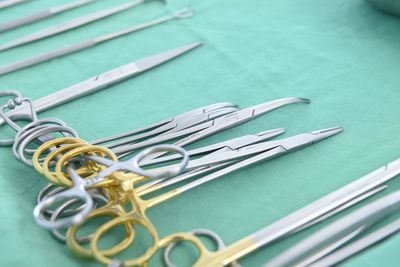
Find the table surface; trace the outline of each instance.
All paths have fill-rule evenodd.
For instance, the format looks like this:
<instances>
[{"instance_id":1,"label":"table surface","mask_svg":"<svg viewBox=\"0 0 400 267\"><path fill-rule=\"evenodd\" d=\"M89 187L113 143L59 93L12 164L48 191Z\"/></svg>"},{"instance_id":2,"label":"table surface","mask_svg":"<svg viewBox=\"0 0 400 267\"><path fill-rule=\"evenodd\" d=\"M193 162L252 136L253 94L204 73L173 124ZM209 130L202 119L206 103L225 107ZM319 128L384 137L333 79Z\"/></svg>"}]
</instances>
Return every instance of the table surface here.
<instances>
[{"instance_id":1,"label":"table surface","mask_svg":"<svg viewBox=\"0 0 400 267\"><path fill-rule=\"evenodd\" d=\"M328 140L288 155L241 170L200 187L149 211L148 215L162 236L179 231L187 231L197 228L207 228L219 233L228 244L243 237L400 156L400 126L398 122L400 53L400 19L385 14L375 9L363 0L311 1L272 0L268 1L222 0L217 1L171 0L167 6L155 0L131 10L51 38L1 53L0 60L1 65L142 22L190 5L196 10L196 16L188 20L175 21L123 37L84 51L1 77L0 89L16 89L32 99L36 99L93 76L143 57L196 41L204 41L204 46L170 63L107 89L45 112L41 117L59 117L78 131L83 138L89 140L136 128L214 102L229 101L245 107L280 98L293 96L306 97L312 100L311 105L292 105L207 139L191 147L195 147L279 127L287 128L285 136L335 126L344 126L345 132ZM76 258L67 249L34 223L32 213L37 193L45 183L45 179L15 160L9 148L1 148L0 174L1 266L100 266L96 263ZM400 239L398 235L346 262L342 266L398 266ZM33 31L126 1L127 0L100 1L0 35L1 44ZM286 248L317 230L320 226L303 232L255 253L241 260L242 266L259 266ZM36 0L0 11L0 23L46 8L68 2L63 0ZM400 188L399 181L394 180L382 195ZM189 249L185 256L173 255L183 261L193 260L194 254ZM162 258L157 254L151 265L158 266Z\"/></svg>"}]
</instances>

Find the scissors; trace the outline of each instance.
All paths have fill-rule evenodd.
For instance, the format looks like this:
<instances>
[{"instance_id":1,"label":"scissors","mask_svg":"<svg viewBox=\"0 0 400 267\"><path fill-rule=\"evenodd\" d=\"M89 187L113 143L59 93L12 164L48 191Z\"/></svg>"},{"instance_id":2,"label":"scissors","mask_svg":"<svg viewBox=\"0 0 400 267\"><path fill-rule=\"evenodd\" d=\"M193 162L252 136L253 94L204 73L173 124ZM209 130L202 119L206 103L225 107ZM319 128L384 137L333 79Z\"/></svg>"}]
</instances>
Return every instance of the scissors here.
<instances>
[{"instance_id":1,"label":"scissors","mask_svg":"<svg viewBox=\"0 0 400 267\"><path fill-rule=\"evenodd\" d=\"M93 2L93 0L77 0L79 1L72 2L61 6L55 7L42 11L36 13L7 23L0 24L0 33L3 32L29 24L48 18L67 11Z\"/></svg>"},{"instance_id":2,"label":"scissors","mask_svg":"<svg viewBox=\"0 0 400 267\"><path fill-rule=\"evenodd\" d=\"M121 12L137 6L145 2L145 0L136 0L111 8L80 17L58 25L52 26L46 29L27 35L15 40L1 46L0 47L0 52L23 45L36 41L70 30L93 22L110 16Z\"/></svg>"},{"instance_id":3,"label":"scissors","mask_svg":"<svg viewBox=\"0 0 400 267\"><path fill-rule=\"evenodd\" d=\"M202 149L202 153L211 152L222 149L226 149L229 147L239 148L266 140L278 135L284 132L284 129L273 130L264 132L254 135L250 135L244 136L209 146L204 148L193 150L200 152ZM163 179L159 181L163 183L158 187L165 187L169 185L174 184L182 180L190 178L216 169L222 167L227 164L219 164L218 166L207 168L203 168L200 170L169 179ZM73 185L70 180L66 180L62 176L63 180L59 180L53 174L49 174L49 172L43 170L49 165L49 161L52 161L57 155L48 155L45 162L42 164L43 166L40 170L40 172L48 174L46 176L51 179L52 183L56 183L70 187ZM46 187L40 192L37 203L41 202L44 198L58 193L61 191L65 191L65 187L57 187L52 184ZM67 216L78 211L65 210L69 207L69 205L59 209L58 214L53 219L57 219L59 215ZM154 192L156 187L154 185L159 183L153 183L151 181L141 186L141 190L145 188L149 192ZM53 211L44 210L43 214L48 217L53 215ZM193 151L189 151L188 155L193 155ZM56 236L59 240L63 240L64 238L58 238L61 235Z\"/></svg>"},{"instance_id":4,"label":"scissors","mask_svg":"<svg viewBox=\"0 0 400 267\"><path fill-rule=\"evenodd\" d=\"M189 155L197 155L202 153L211 152L230 147L237 149L241 147L257 143L262 141L267 140L284 132L284 129L277 129L259 133L254 135L248 135L222 142L202 148L193 150L186 153ZM168 179L163 179L150 181L140 187L144 189L145 187L148 192L153 192L156 188L156 184L163 182L159 187L165 187L174 184L178 182L192 177L198 175L215 170L222 167L227 164L219 164L219 165L202 169L195 172L189 172L191 173ZM53 182L40 191L38 198L37 203L41 202L45 198L58 193L61 191L65 191L66 186L71 187L73 183L69 180L59 180L53 175L47 172L47 176ZM57 208L57 211L47 210L43 210L43 215L48 218L51 218L52 221L56 221L60 217L66 217L74 215L83 208L84 204L75 209L69 209L70 205L66 203ZM52 232L57 239L61 241L65 241L64 235L60 233L59 229L53 229ZM53 159L54 157L49 155L46 159L48 161ZM95 200L98 199L99 194L95 191ZM62 187L53 185L61 183ZM68 203L72 202L76 203L77 201L70 200ZM49 165L45 161L44 166ZM40 172L44 172L42 168ZM91 193L90 189L87 193ZM93 210L97 207L93 206ZM88 239L82 239L86 241Z\"/></svg>"},{"instance_id":5,"label":"scissors","mask_svg":"<svg viewBox=\"0 0 400 267\"><path fill-rule=\"evenodd\" d=\"M29 0L2 0L4 1L0 2L0 9L6 8L11 6L26 2Z\"/></svg>"},{"instance_id":6,"label":"scissors","mask_svg":"<svg viewBox=\"0 0 400 267\"><path fill-rule=\"evenodd\" d=\"M54 93L32 102L36 114L41 112L83 96L100 90L114 84L135 76L184 54L200 46L202 43L194 43L159 54L155 55L136 61L115 69L96 76L84 81ZM14 109L7 113L7 117L14 120L21 119L31 119L31 107L27 104L25 105L17 105ZM8 146L13 145L14 139L0 140L0 146ZM0 125L4 125L5 120L0 118Z\"/></svg>"},{"instance_id":7,"label":"scissors","mask_svg":"<svg viewBox=\"0 0 400 267\"><path fill-rule=\"evenodd\" d=\"M376 200L323 228L284 252L265 264L265 267L282 266L313 266L333 266L380 241L394 234L400 230L400 220L396 220L356 240L355 239L368 230L374 225L400 209L400 190L389 195ZM366 176L370 183L370 187L377 184L381 184L392 179L400 174L400 158L380 168Z\"/></svg>"},{"instance_id":8,"label":"scissors","mask_svg":"<svg viewBox=\"0 0 400 267\"><path fill-rule=\"evenodd\" d=\"M136 259L124 262L124 266L129 266L143 263L148 260L157 249L158 235L154 227L147 218L145 213L148 209L205 183L211 181L229 173L262 160L271 158L291 152L297 149L311 144L341 132L342 128L332 128L299 135L287 138L280 141L263 142L263 143L252 145L228 152L222 150L209 154L217 156L211 157L208 161L204 159L200 165L197 160L189 160L184 170L189 171L196 167L198 172L194 171L182 174L190 178L203 172L203 170L198 168L220 163L224 164L221 169L172 190L168 192L146 200L141 199L142 196L156 191L172 184L169 183L159 184L154 187L135 188L135 182L128 179L123 180L128 184L121 185L122 195L125 200L127 198L133 208L132 210L126 211L122 201L117 201L117 206L101 208L94 211L89 215L80 223L70 228L67 237L67 243L74 251L82 256L93 256L102 263L107 264L111 264L111 259L106 256L110 251L106 253L97 248L99 238L115 226L122 224L132 224L133 227L138 224L145 228L152 237L153 242L153 246L147 250L144 255ZM78 227L92 218L109 216L116 217L103 225L95 231L91 244L91 251L86 250L79 245L74 238ZM242 160L238 160L244 156L242 151L246 151L249 158ZM233 164L226 166L227 162L233 162ZM114 248L113 253L121 250ZM182 181L179 176L176 181ZM171 165L167 168L175 167L175 165ZM36 214L40 213L38 208ZM77 149L75 154L79 154ZM110 174L110 170L106 173Z\"/></svg>"},{"instance_id":9,"label":"scissors","mask_svg":"<svg viewBox=\"0 0 400 267\"><path fill-rule=\"evenodd\" d=\"M181 172L186 165L188 160L186 153L182 148L176 146L166 145L161 145L152 147L139 153L129 161L119 162L114 154L106 148L97 146L86 145L78 139L68 138L59 138L49 141L38 148L33 158L33 165L39 172L43 173L48 177L52 177L53 173L48 166L54 159L58 159L54 172L58 179L71 179L73 183L73 187L57 194L47 197L37 204L34 210L34 215L35 219L40 226L49 229L56 229L68 227L81 221L93 209L93 202L86 189L103 182L102 186L110 184L110 179L107 177L114 172L123 171L133 173L133 177L137 180L142 181L146 179L156 179L174 176ZM46 220L44 214L47 208L60 201L71 198L74 199L80 199L85 204L83 210L74 216L53 223ZM149 153L158 152L160 151L177 152L183 156L181 163L164 169L150 172L141 168L138 164ZM105 166L106 164L107 168L96 168L95 171L100 171L97 176L86 179L82 179L78 174L79 170L75 171L68 162L78 156L82 158L82 155L89 155L90 160ZM40 154L47 152L51 148L57 148L49 154L49 160L45 160L42 166L39 162ZM62 170L66 167L68 174L68 178L66 178ZM115 180L124 180L130 177L119 177ZM66 151L69 147L72 150ZM68 143L73 145L68 147ZM80 144L76 147L74 144Z\"/></svg>"},{"instance_id":10,"label":"scissors","mask_svg":"<svg viewBox=\"0 0 400 267\"><path fill-rule=\"evenodd\" d=\"M170 21L174 19L183 19L191 17L193 15L193 11L189 8L185 8L177 11L172 15L162 17L158 19L143 23L139 25L112 33L100 36L74 44L39 55L35 56L25 59L0 67L0 76L20 69L29 67L35 65L57 58L77 52L97 45L122 36L135 32L157 25ZM0 24L0 33L2 28ZM83 2L91 2L92 0L88 1Z\"/></svg>"},{"instance_id":11,"label":"scissors","mask_svg":"<svg viewBox=\"0 0 400 267\"><path fill-rule=\"evenodd\" d=\"M248 236L243 238L224 249L216 252L211 252L207 250L201 242L192 235L184 233L173 235L160 242L160 247L166 247L178 240L183 241L187 241L193 243L200 252L200 256L197 262L194 266L224 266L245 256L259 249L300 231L326 219L342 211L383 190L388 186L384 184L400 174L400 159L399 159L343 187L328 195L323 197L287 216L263 228ZM284 253L275 260L272 265L267 264L268 267L275 266L297 266L297 262L292 261L295 255L297 260L304 258L298 255L296 249L300 249L300 244L289 253ZM314 239L308 243L315 251L321 249L321 243L316 243ZM357 234L366 229L358 229L359 232L354 232L346 237L348 241ZM340 244L346 239L343 239L332 245L332 248ZM327 238L320 235L321 241ZM165 257L169 257L169 248ZM301 252L306 250L301 245ZM390 233L393 228L385 232ZM331 233L327 229L324 233Z\"/></svg>"}]
</instances>

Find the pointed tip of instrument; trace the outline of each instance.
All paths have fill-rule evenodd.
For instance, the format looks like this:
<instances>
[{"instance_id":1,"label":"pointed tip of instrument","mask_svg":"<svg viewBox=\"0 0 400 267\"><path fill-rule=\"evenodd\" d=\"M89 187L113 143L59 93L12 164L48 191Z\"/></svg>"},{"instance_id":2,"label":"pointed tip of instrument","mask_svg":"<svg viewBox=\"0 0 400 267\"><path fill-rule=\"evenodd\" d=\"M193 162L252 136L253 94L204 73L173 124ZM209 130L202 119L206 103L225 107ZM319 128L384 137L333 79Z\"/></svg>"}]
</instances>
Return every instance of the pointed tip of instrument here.
<instances>
[{"instance_id":1,"label":"pointed tip of instrument","mask_svg":"<svg viewBox=\"0 0 400 267\"><path fill-rule=\"evenodd\" d=\"M162 64L166 62L182 55L202 45L202 42L195 42L181 47L170 50L156 55L145 58L136 62L137 67L138 67L141 72L148 70Z\"/></svg>"},{"instance_id":2,"label":"pointed tip of instrument","mask_svg":"<svg viewBox=\"0 0 400 267\"><path fill-rule=\"evenodd\" d=\"M275 135L273 136L279 135L285 133L285 128L277 128L275 129L264 131L257 133L258 136Z\"/></svg>"},{"instance_id":3,"label":"pointed tip of instrument","mask_svg":"<svg viewBox=\"0 0 400 267\"><path fill-rule=\"evenodd\" d=\"M311 103L311 100L307 98L297 98L298 100L298 102L307 103Z\"/></svg>"},{"instance_id":4,"label":"pointed tip of instrument","mask_svg":"<svg viewBox=\"0 0 400 267\"><path fill-rule=\"evenodd\" d=\"M342 127L331 127L333 128L328 128L311 132L315 137L316 139L313 141L316 142L325 139L342 132L344 131L344 128Z\"/></svg>"}]
</instances>

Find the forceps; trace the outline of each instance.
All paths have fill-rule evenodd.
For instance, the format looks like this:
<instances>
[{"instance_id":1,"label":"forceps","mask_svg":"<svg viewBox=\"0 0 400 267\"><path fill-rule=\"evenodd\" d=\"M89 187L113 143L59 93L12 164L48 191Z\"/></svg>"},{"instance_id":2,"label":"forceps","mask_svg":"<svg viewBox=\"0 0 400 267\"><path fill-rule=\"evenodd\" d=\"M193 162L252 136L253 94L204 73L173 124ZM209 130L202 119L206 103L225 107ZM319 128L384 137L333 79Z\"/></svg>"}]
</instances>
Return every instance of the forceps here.
<instances>
[{"instance_id":1,"label":"forceps","mask_svg":"<svg viewBox=\"0 0 400 267\"><path fill-rule=\"evenodd\" d=\"M0 9L6 8L17 4L23 3L29 1L27 0L5 0L1 2L0 3Z\"/></svg>"},{"instance_id":2,"label":"forceps","mask_svg":"<svg viewBox=\"0 0 400 267\"><path fill-rule=\"evenodd\" d=\"M4 45L0 46L0 52L19 46L39 40L70 30L113 15L137 6L145 2L145 0L137 0L132 2L124 4L111 8L94 13L65 22L61 24L49 27L49 28L30 34L15 40Z\"/></svg>"},{"instance_id":3,"label":"forceps","mask_svg":"<svg viewBox=\"0 0 400 267\"><path fill-rule=\"evenodd\" d=\"M367 230L374 224L391 214L400 209L400 191L398 191L373 202L338 220L318 231L276 257L266 264L265 267L290 266L294 265L299 267L306 266L331 266L336 264L367 248L377 242L392 235L400 230L400 220L397 220L355 241L352 241ZM365 177L370 177L364 181L369 182L368 187L379 186L392 179L400 174L400 158L376 170Z\"/></svg>"},{"instance_id":4,"label":"forceps","mask_svg":"<svg viewBox=\"0 0 400 267\"><path fill-rule=\"evenodd\" d=\"M400 174L400 159L399 159L335 191L283 218L240 240L223 250L213 253L207 251L199 241L190 236L185 235L174 237L178 240L186 240L195 244L200 251L200 258L195 266L207 266L211 267L218 266L224 266L254 251L302 230L324 220L345 209L358 203L367 198L380 192L386 188L385 183ZM285 254L279 260L286 261L290 256ZM172 242L172 239L165 239L165 246ZM289 263L288 266L294 266ZM282 266L278 264L273 266Z\"/></svg>"},{"instance_id":5,"label":"forceps","mask_svg":"<svg viewBox=\"0 0 400 267\"><path fill-rule=\"evenodd\" d=\"M135 76L141 73L160 65L184 54L200 46L201 42L197 42L162 53L155 55L136 61L115 69L96 76L89 79L46 96L35 101L33 101L33 105L37 113L76 99L87 94L92 93L109 86ZM22 105L7 113L7 116L11 119L31 119L31 111L29 105ZM14 140L0 140L0 146L9 146L13 144ZM4 125L4 120L0 118L0 125Z\"/></svg>"},{"instance_id":6,"label":"forceps","mask_svg":"<svg viewBox=\"0 0 400 267\"><path fill-rule=\"evenodd\" d=\"M120 163L116 162L113 153L105 148L94 146L77 147L64 154L57 163L56 172L58 171L57 177L59 180L68 181L61 172L61 167L74 156L80 156L83 152L87 153L91 149L98 150L102 153L106 153L112 160L96 157L87 157L92 161L96 162L102 165L108 166L107 169L101 172L95 177L83 180L86 188L105 180L108 175L119 170L125 170L126 166L134 166L135 173L147 177L161 179L159 173L165 176L171 169L179 169L183 172L182 162L185 162L185 171L193 170L202 167L210 166L219 163L238 160L258 154L262 154L263 158L274 157L316 142L341 132L342 128L333 128L320 131L303 134L277 141L266 142L253 145L245 146L235 150L229 149L221 149L200 158L188 161L184 159L189 155L180 148L176 146L172 146L172 150L177 152L184 157L180 164L172 164L167 167L155 168L150 171L144 172L140 171L139 163L146 157L153 153L159 152L158 146L146 149L133 157L134 158ZM36 218L39 218L38 223L48 229L54 226L43 221L44 216L38 216L51 204L64 197L61 193L50 197L38 204L35 210ZM36 169L41 173L43 169L38 163L41 154L49 148L58 146L58 142L63 142L63 140L57 140L48 142L40 147L35 154L33 161ZM57 155L57 151L50 154L44 163L47 164ZM280 128L271 132L268 136L272 137L283 132ZM86 189L82 188L77 197L79 199L82 192L87 196ZM65 196L72 197L71 192ZM72 139L72 143L77 142ZM47 178L52 175L46 175Z\"/></svg>"},{"instance_id":7,"label":"forceps","mask_svg":"<svg viewBox=\"0 0 400 267\"><path fill-rule=\"evenodd\" d=\"M187 155L196 155L207 152L210 153L219 150L227 149L232 148L239 149L239 148L264 141L283 133L285 130L280 128L278 129L263 132L253 135L246 135L241 137L211 145L203 148L193 150L188 152ZM203 168L194 172L193 171L188 174L182 175L178 177L168 180L164 182L164 178L159 182L163 182L158 188L167 186L189 178L198 175L220 168L227 164L219 164L213 167ZM66 213L72 213L69 211L64 210L70 206L66 204L63 208L61 205L58 211L58 215L53 216L53 220L57 220L60 215L70 216ZM149 192L155 190L155 185L159 183L146 182L146 184L141 186L141 190L145 188ZM70 187L73 184L68 180L64 181L55 179L57 180L50 180L54 183L59 184L61 183L64 186ZM56 238L64 242L63 236L57 232ZM38 198L38 203L44 199L44 195L42 193L40 198ZM52 212L53 211L48 211L50 217ZM58 190L52 194L60 192ZM141 164L142 166L145 164Z\"/></svg>"},{"instance_id":8,"label":"forceps","mask_svg":"<svg viewBox=\"0 0 400 267\"><path fill-rule=\"evenodd\" d=\"M124 266L128 266L137 264L141 264L148 260L157 249L159 240L158 235L150 221L147 218L145 212L150 208L197 187L227 174L260 161L272 158L289 153L297 149L307 146L341 132L342 128L332 128L323 130L302 134L277 141L265 142L242 147L235 150L229 150L222 149L208 155L213 157L204 156L201 164L196 160L189 160L184 171L197 170L182 175L186 178L178 177L169 178L174 182L165 181L155 186L145 186L134 189L134 184L127 185L123 185L122 188L134 209L131 211L114 207L101 208L92 212L86 219L90 219L107 215L115 217L95 231L91 244L91 252L81 248L74 238L77 228L80 224L71 227L68 233L67 242L74 250L84 256L94 256L102 263L108 264L112 261L103 252L98 250L98 242L102 235L109 231L112 228L120 224L132 224L132 227L139 224L148 230L153 240L153 244L144 255L136 259L124 262ZM205 170L198 167L211 167L216 164L222 164L223 168L170 191L149 199L144 200L140 198L145 195L170 185L200 174ZM282 132L278 128L271 136L272 137ZM233 163L227 167L226 162ZM168 168L174 167L176 165L170 165ZM114 253L120 249L115 248ZM244 156L250 157L243 160Z\"/></svg>"},{"instance_id":9,"label":"forceps","mask_svg":"<svg viewBox=\"0 0 400 267\"><path fill-rule=\"evenodd\" d=\"M130 152L134 150L163 142L172 138L182 136L182 132L187 134L189 129L189 133L197 132L175 143L174 146L181 146L188 144L217 132L219 132L228 128L245 122L251 119L288 104L297 103L308 103L309 100L301 98L286 98L265 103L241 110L222 117L222 119L211 120L210 122L206 122L206 127L202 126L203 131L199 131L199 127L186 128L194 122L192 116L199 113L201 120L209 118L209 114L205 113L206 110L214 111L216 107L229 105L229 103L224 103L212 105L205 109L204 108L185 113L176 118L168 119L132 132L137 133L141 133L152 128L151 134L159 133L161 128L167 134L142 142L133 146L131 145L128 150L124 145L124 152ZM207 156L212 158L211 163L206 161L206 157L190 162L190 169L193 169L214 163L218 163L218 159L213 158L213 153ZM227 142L204 148L191 155L217 150L221 148L231 148L226 145L233 144L233 142ZM270 147L259 148L253 152L243 153L238 153L238 157L243 157L269 149ZM226 162L229 158L236 159L235 155L226 152ZM64 179L62 184L68 186L72 185L69 180ZM267 132L260 138L267 138L272 132ZM255 140L252 138L242 138L247 142ZM272 133L282 133L283 129L278 129ZM39 165L38 157L35 156L36 166ZM160 153L151 153L157 156L163 155ZM60 181L54 180L50 180L54 183L60 183ZM106 137L102 142L111 140ZM112 151L116 153L118 147ZM98 142L92 142L92 144L98 144ZM306 138L306 134L302 137ZM271 147L275 146L271 143ZM193 116L195 118L199 116ZM147 159L152 155L149 155Z\"/></svg>"},{"instance_id":10,"label":"forceps","mask_svg":"<svg viewBox=\"0 0 400 267\"><path fill-rule=\"evenodd\" d=\"M149 139L139 143L134 143L138 138L134 136L131 138L118 143L104 146L111 148L115 154L117 154L120 158L126 156L134 150L181 137L185 137L174 143L174 145L180 146L184 146L211 135L244 123L263 115L276 109L278 109L287 105L297 103L310 103L310 99L300 98L283 98L253 106L233 112L215 118L211 118L207 121L193 126L184 128L180 131L166 132L161 135ZM104 139L99 141L95 141L94 144L98 144L105 141L109 141L109 139ZM162 154L155 154L151 157L158 157Z\"/></svg>"},{"instance_id":11,"label":"forceps","mask_svg":"<svg viewBox=\"0 0 400 267\"><path fill-rule=\"evenodd\" d=\"M66 4L62 6L55 7L24 17L13 21L0 24L0 33L9 30L25 25L38 21L48 18L75 8L88 4L94 1L95 0L79 0L74 2Z\"/></svg>"},{"instance_id":12,"label":"forceps","mask_svg":"<svg viewBox=\"0 0 400 267\"><path fill-rule=\"evenodd\" d=\"M35 65L57 58L77 52L97 45L122 36L135 32L157 25L167 22L174 19L183 19L191 17L193 15L193 11L188 8L176 11L173 15L167 16L162 17L158 19L140 24L136 26L108 34L96 37L92 39L80 42L81 43L74 44L58 49L36 56L25 59L0 67L0 75L2 75ZM1 24L0 26L0 33L1 31Z\"/></svg>"}]
</instances>

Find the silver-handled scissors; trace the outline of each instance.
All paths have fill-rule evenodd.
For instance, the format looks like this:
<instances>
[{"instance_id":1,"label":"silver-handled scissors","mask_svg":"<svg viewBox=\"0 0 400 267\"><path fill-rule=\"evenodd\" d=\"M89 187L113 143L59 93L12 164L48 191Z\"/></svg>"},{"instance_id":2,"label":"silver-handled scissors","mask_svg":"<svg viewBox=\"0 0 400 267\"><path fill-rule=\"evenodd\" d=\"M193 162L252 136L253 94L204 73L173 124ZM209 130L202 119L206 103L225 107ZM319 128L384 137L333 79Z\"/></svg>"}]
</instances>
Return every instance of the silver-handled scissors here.
<instances>
[{"instance_id":1,"label":"silver-handled scissors","mask_svg":"<svg viewBox=\"0 0 400 267\"><path fill-rule=\"evenodd\" d=\"M72 2L61 6L55 7L42 11L33 14L25 17L8 22L0 24L0 33L6 31L13 29L42 20L78 7L88 4L94 1L95 0L77 0L79 1Z\"/></svg>"},{"instance_id":2,"label":"silver-handled scissors","mask_svg":"<svg viewBox=\"0 0 400 267\"><path fill-rule=\"evenodd\" d=\"M39 40L73 29L96 21L124 11L137 6L145 2L145 0L137 0L135 1L131 1L127 3L111 8L97 12L81 17L72 20L58 25L52 26L48 28L25 36L0 46L0 52L19 46Z\"/></svg>"},{"instance_id":3,"label":"silver-handled scissors","mask_svg":"<svg viewBox=\"0 0 400 267\"><path fill-rule=\"evenodd\" d=\"M172 15L163 17L158 19L143 23L123 30L108 34L97 37L58 49L36 56L25 59L0 67L0 75L2 75L35 65L57 58L77 52L97 45L122 36L145 29L163 23L167 22L174 19L181 19L188 18L193 15L193 11L188 8L184 8L186 9L179 10ZM1 30L1 24L0 26L0 32Z\"/></svg>"},{"instance_id":4,"label":"silver-handled scissors","mask_svg":"<svg viewBox=\"0 0 400 267\"><path fill-rule=\"evenodd\" d=\"M169 145L159 145L143 150L128 161L115 161L95 156L90 157L90 160L108 166L96 176L89 179L82 179L71 166L66 167L68 174L73 183L73 187L69 189L45 198L37 204L34 210L34 217L37 223L41 226L48 229L56 229L65 228L80 222L88 215L93 208L93 200L87 189L92 186L105 180L107 176L114 172L128 172L148 178L153 179L168 178L181 173L186 166L189 158L185 151L180 147ZM150 154L160 152L160 151L175 152L181 154L183 158L179 164L166 168L161 171L144 170L139 165L142 160ZM70 217L56 221L49 221L45 216L47 209L55 204L65 200L69 201L70 199L79 200L84 204L82 210ZM108 153L104 149L97 147L98 151ZM89 147L90 152L93 152L93 148ZM82 150L78 152L81 154Z\"/></svg>"}]
</instances>

